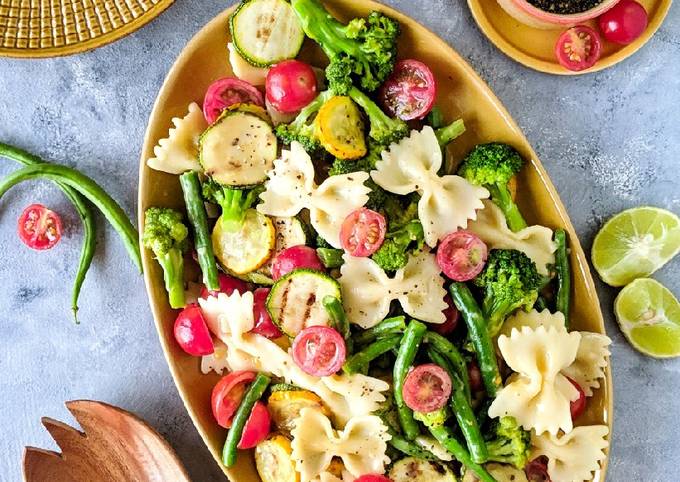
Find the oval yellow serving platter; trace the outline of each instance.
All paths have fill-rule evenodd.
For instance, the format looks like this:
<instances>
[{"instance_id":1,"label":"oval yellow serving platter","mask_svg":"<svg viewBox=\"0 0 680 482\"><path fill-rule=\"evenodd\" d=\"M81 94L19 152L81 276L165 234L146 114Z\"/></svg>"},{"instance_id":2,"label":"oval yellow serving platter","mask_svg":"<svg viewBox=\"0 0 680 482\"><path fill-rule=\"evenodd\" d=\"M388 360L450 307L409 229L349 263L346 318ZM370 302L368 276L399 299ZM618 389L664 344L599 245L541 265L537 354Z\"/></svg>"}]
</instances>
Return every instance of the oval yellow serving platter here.
<instances>
[{"instance_id":1,"label":"oval yellow serving platter","mask_svg":"<svg viewBox=\"0 0 680 482\"><path fill-rule=\"evenodd\" d=\"M449 158L458 160L477 143L492 141L508 142L518 148L525 158L531 160L519 176L518 182L521 187L518 202L529 223L540 223L554 228L564 227L570 235L574 282L573 328L604 333L604 325L595 289L586 259L567 214L547 174L525 137L500 102L472 69L456 52L437 36L401 13L370 0L336 0L326 3L338 17L346 19L366 15L372 10L381 10L399 20L403 29L399 53L402 58L417 58L428 64L437 78L439 91L437 102L447 119L464 118L468 131L449 147ZM229 39L228 18L231 10L226 10L198 33L180 55L165 81L152 112L141 157L139 192L139 224L143 225L143 212L150 206L184 207L178 177L148 169L145 162L153 153L153 148L159 139L166 137L173 117L184 116L190 102L201 102L206 89L212 81L231 74L226 48ZM211 414L210 401L211 390L219 376L201 374L198 359L184 354L173 339L173 325L176 313L168 306L161 269L149 251L143 251L143 259L146 284L160 339L172 374L189 413L215 459L219 464L226 431L216 424ZM607 369L606 379L589 403L588 412L578 421L583 424L608 424L611 431L612 415L612 387L610 370ZM252 458L247 452L241 452L236 467L223 470L233 482L258 482ZM308 59L321 59L316 49L308 43L304 48L303 56ZM604 480L605 464L593 480Z\"/></svg>"},{"instance_id":2,"label":"oval yellow serving platter","mask_svg":"<svg viewBox=\"0 0 680 482\"><path fill-rule=\"evenodd\" d=\"M477 24L486 37L506 55L525 66L541 72L559 75L578 75L596 72L621 62L643 47L659 28L670 8L672 0L638 0L648 13L649 23L647 28L641 36L629 45L619 45L603 40L602 57L592 68L581 71L571 71L561 66L554 55L554 47L558 37L567 27L558 27L554 30L542 30L522 24L504 11L496 0L468 0L468 5ZM599 31L596 20L592 20L584 23Z\"/></svg>"},{"instance_id":3,"label":"oval yellow serving platter","mask_svg":"<svg viewBox=\"0 0 680 482\"><path fill-rule=\"evenodd\" d=\"M69 55L99 47L114 41L140 28L168 8L175 0L139 0L129 1L107 0L0 0L0 56L35 58Z\"/></svg>"}]
</instances>

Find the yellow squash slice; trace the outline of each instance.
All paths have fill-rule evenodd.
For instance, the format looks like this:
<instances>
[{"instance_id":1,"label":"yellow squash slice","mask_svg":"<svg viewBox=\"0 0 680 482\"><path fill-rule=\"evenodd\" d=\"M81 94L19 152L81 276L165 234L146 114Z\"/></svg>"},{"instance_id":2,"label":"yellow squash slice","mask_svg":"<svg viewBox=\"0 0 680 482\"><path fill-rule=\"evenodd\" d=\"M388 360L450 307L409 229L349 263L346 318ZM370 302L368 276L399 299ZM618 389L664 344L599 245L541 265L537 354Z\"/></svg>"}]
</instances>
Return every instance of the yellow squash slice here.
<instances>
[{"instance_id":1,"label":"yellow squash slice","mask_svg":"<svg viewBox=\"0 0 680 482\"><path fill-rule=\"evenodd\" d=\"M216 222L212 235L212 242L215 255L225 269L237 275L249 273L261 267L272 255L275 243L275 230L271 219L253 209L248 209L240 230L232 232L224 228L220 217Z\"/></svg>"},{"instance_id":2,"label":"yellow squash slice","mask_svg":"<svg viewBox=\"0 0 680 482\"><path fill-rule=\"evenodd\" d=\"M280 434L276 434L271 436L256 446L254 456L257 470L262 482L300 482L300 475L295 469L295 464L291 457L292 451L290 439Z\"/></svg>"},{"instance_id":3,"label":"yellow squash slice","mask_svg":"<svg viewBox=\"0 0 680 482\"><path fill-rule=\"evenodd\" d=\"M282 432L288 434L294 427L294 422L303 408L318 408L325 416L331 416L330 412L319 397L311 391L305 390L280 390L272 393L269 398L267 407L275 427Z\"/></svg>"},{"instance_id":4,"label":"yellow squash slice","mask_svg":"<svg viewBox=\"0 0 680 482\"><path fill-rule=\"evenodd\" d=\"M323 104L314 121L315 133L323 147L331 154L341 159L357 159L365 156L367 151L360 109L349 97L341 96L334 96Z\"/></svg>"}]
</instances>

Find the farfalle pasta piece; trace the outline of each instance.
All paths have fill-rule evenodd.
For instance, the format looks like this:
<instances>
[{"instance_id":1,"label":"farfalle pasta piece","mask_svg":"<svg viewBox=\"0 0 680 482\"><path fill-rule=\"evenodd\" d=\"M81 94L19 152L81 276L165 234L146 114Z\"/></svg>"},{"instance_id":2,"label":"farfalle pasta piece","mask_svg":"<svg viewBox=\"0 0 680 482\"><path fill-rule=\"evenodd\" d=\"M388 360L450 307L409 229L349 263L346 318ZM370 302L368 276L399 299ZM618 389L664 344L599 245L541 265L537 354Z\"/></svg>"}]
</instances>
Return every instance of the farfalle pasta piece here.
<instances>
[{"instance_id":1,"label":"farfalle pasta piece","mask_svg":"<svg viewBox=\"0 0 680 482\"><path fill-rule=\"evenodd\" d=\"M201 170L201 166L198 160L199 144L199 139L202 133L207 129L208 125L200 108L196 103L191 103L188 108L188 112L184 117L171 119L174 127L169 129L168 137L160 140L154 148L155 157L148 159L147 164L152 169L173 174L180 174L192 170Z\"/></svg>"},{"instance_id":2,"label":"farfalle pasta piece","mask_svg":"<svg viewBox=\"0 0 680 482\"><path fill-rule=\"evenodd\" d=\"M469 223L467 229L477 235L491 249L515 249L523 252L536 263L539 274L548 275L548 265L554 264L555 260L554 254L556 250L556 245L553 240L553 231L545 226L536 225L525 228L515 233L509 229L503 212L496 204L489 200L483 200L484 209L477 212L477 218Z\"/></svg>"},{"instance_id":3,"label":"farfalle pasta piece","mask_svg":"<svg viewBox=\"0 0 680 482\"><path fill-rule=\"evenodd\" d=\"M546 434L542 435L532 434L532 458L544 455L548 457L548 472L553 482L580 482L591 480L593 472L599 469L601 463L606 457L605 451L609 444L606 438L609 432L607 425L577 426L570 432L559 436Z\"/></svg>"},{"instance_id":4,"label":"farfalle pasta piece","mask_svg":"<svg viewBox=\"0 0 680 482\"><path fill-rule=\"evenodd\" d=\"M433 129L427 125L420 131L412 131L410 136L396 144L392 144L388 150L382 152L382 160L376 163L376 170L371 172L371 177L382 188L393 193L403 195L417 191L421 196L418 206L418 215L424 229L426 243L431 247L436 246L437 242L447 234L466 227L469 219L475 219L477 210L483 208L482 199L489 197L489 193L485 188L472 185L460 176L452 175L439 176L438 171L442 165L442 152Z\"/></svg>"},{"instance_id":5,"label":"farfalle pasta piece","mask_svg":"<svg viewBox=\"0 0 680 482\"><path fill-rule=\"evenodd\" d=\"M372 259L355 257L345 254L339 282L342 288L344 305L350 322L357 324L363 328L370 328L385 318L389 312L390 303L394 300L398 300L405 312L415 318L432 323L442 323L446 320L442 312L446 307L444 281L434 255L425 250L410 257L406 266L396 272L394 278L390 278Z\"/></svg>"},{"instance_id":6,"label":"farfalle pasta piece","mask_svg":"<svg viewBox=\"0 0 680 482\"><path fill-rule=\"evenodd\" d=\"M367 415L350 419L343 430L337 431L333 429L330 419L316 409L304 408L295 422L295 426L291 433L292 437L292 457L303 482L308 482L320 476L329 466L333 457L340 457L347 471L354 476L374 473L383 473L385 465L391 462L385 453L390 436L387 428L378 415Z\"/></svg>"},{"instance_id":7,"label":"farfalle pasta piece","mask_svg":"<svg viewBox=\"0 0 680 482\"><path fill-rule=\"evenodd\" d=\"M263 202L256 207L260 213L272 216L294 216L305 208L309 209L311 222L316 231L335 248L341 248L339 233L341 225L345 218L353 211L364 205L368 200L370 189L364 185L368 178L368 173L362 172L328 177L321 185L317 186L314 181L314 167L311 159L299 143L293 142L289 150L283 150L281 158L274 161L274 167L268 175L270 179L265 183L266 191L259 196Z\"/></svg>"},{"instance_id":8,"label":"farfalle pasta piece","mask_svg":"<svg viewBox=\"0 0 680 482\"><path fill-rule=\"evenodd\" d=\"M521 330L513 329L510 337L503 335L498 338L498 347L508 366L517 373L511 376L507 385L500 390L489 409L489 416L494 417L513 416L521 426L528 430L533 429L539 434L546 432L556 435L560 429L568 433L573 427L570 410L570 403L578 397L578 391L560 371L574 363L581 338L580 333L552 328L546 329L543 325L535 329L524 326Z\"/></svg>"}]
</instances>

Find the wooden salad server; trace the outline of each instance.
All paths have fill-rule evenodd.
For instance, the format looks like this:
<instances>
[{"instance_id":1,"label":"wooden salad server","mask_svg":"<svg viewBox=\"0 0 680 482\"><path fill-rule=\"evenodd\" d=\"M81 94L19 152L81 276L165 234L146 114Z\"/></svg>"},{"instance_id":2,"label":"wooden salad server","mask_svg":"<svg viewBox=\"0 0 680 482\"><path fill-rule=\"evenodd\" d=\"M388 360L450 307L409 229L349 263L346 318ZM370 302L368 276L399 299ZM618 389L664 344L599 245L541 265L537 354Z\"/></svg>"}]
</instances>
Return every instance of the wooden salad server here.
<instances>
[{"instance_id":1,"label":"wooden salad server","mask_svg":"<svg viewBox=\"0 0 680 482\"><path fill-rule=\"evenodd\" d=\"M23 473L25 482L167 482L190 482L188 475L171 446L148 424L136 416L119 408L97 401L80 400L67 402L66 406L82 428L82 432L54 419L43 417L42 423L61 449L61 453L32 447L26 447L23 460Z\"/></svg>"}]
</instances>

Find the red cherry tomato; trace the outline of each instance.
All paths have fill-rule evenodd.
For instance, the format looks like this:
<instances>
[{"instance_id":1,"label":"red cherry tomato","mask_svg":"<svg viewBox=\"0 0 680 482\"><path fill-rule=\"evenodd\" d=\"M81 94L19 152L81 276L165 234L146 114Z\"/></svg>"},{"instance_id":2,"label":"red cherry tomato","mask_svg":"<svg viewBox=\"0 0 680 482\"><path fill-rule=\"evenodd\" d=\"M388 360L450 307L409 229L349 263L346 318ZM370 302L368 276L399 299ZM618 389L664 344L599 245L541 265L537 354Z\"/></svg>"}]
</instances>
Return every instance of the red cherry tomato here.
<instances>
[{"instance_id":1,"label":"red cherry tomato","mask_svg":"<svg viewBox=\"0 0 680 482\"><path fill-rule=\"evenodd\" d=\"M382 475L368 474L370 475L363 475L356 479L355 478L355 482L392 482L392 480L386 476Z\"/></svg>"},{"instance_id":2,"label":"red cherry tomato","mask_svg":"<svg viewBox=\"0 0 680 482\"><path fill-rule=\"evenodd\" d=\"M219 282L220 288L218 292L210 292L204 285L200 294L200 298L207 299L211 294L215 296L219 293L226 293L229 297L235 290L242 294L249 290L245 282L236 278L220 273L219 276Z\"/></svg>"},{"instance_id":3,"label":"red cherry tomato","mask_svg":"<svg viewBox=\"0 0 680 482\"><path fill-rule=\"evenodd\" d=\"M358 257L366 257L376 252L384 242L387 226L385 218L379 213L367 208L360 208L349 214L342 224L340 234L340 238L343 249L353 256Z\"/></svg>"},{"instance_id":4,"label":"red cherry tomato","mask_svg":"<svg viewBox=\"0 0 680 482\"><path fill-rule=\"evenodd\" d=\"M383 105L388 113L403 120L422 119L427 115L434 105L436 94L436 82L433 74L427 65L417 60L407 59L396 63L393 72L381 87L379 96Z\"/></svg>"},{"instance_id":5,"label":"red cherry tomato","mask_svg":"<svg viewBox=\"0 0 680 482\"><path fill-rule=\"evenodd\" d=\"M21 240L29 247L36 250L45 250L50 249L56 245L61 238L62 230L61 220L58 214L51 210L40 204L31 204L22 213L18 221L18 234Z\"/></svg>"},{"instance_id":6,"label":"red cherry tomato","mask_svg":"<svg viewBox=\"0 0 680 482\"><path fill-rule=\"evenodd\" d=\"M266 97L270 104L278 111L284 113L292 113L300 110L312 101L317 96L317 78L311 66L298 60L287 60L276 65L269 70L266 80Z\"/></svg>"},{"instance_id":7,"label":"red cherry tomato","mask_svg":"<svg viewBox=\"0 0 680 482\"><path fill-rule=\"evenodd\" d=\"M580 385L572 379L567 377L573 386L577 389L579 397L575 400L571 402L570 406L571 416L572 420L575 420L581 415L585 412L587 401L585 393Z\"/></svg>"},{"instance_id":8,"label":"red cherry tomato","mask_svg":"<svg viewBox=\"0 0 680 482\"><path fill-rule=\"evenodd\" d=\"M333 375L341 369L346 357L346 344L341 334L334 329L324 326L312 326L302 330L296 337L292 346L293 359L302 370L311 375L320 377Z\"/></svg>"},{"instance_id":9,"label":"red cherry tomato","mask_svg":"<svg viewBox=\"0 0 680 482\"><path fill-rule=\"evenodd\" d=\"M429 324L429 328L439 334L445 336L449 335L454 332L458 325L460 314L458 310L455 306L450 296L447 294L444 299L448 306L443 311L445 318L445 322L440 324Z\"/></svg>"},{"instance_id":10,"label":"red cherry tomato","mask_svg":"<svg viewBox=\"0 0 680 482\"><path fill-rule=\"evenodd\" d=\"M473 360L468 363L468 375L471 388L473 392L479 392L484 390L483 380L480 369L476 361Z\"/></svg>"},{"instance_id":11,"label":"red cherry tomato","mask_svg":"<svg viewBox=\"0 0 680 482\"><path fill-rule=\"evenodd\" d=\"M174 326L174 335L177 342L184 351L189 354L195 356L202 356L214 353L214 346L211 335L199 306L195 303L187 306L178 314Z\"/></svg>"},{"instance_id":12,"label":"red cherry tomato","mask_svg":"<svg viewBox=\"0 0 680 482\"><path fill-rule=\"evenodd\" d=\"M450 396L452 388L451 380L447 372L438 365L430 363L418 366L408 373L404 382L402 393L405 404L413 410L426 413L440 409L446 404Z\"/></svg>"},{"instance_id":13,"label":"red cherry tomato","mask_svg":"<svg viewBox=\"0 0 680 482\"><path fill-rule=\"evenodd\" d=\"M277 338L283 335L282 334L272 320L266 308L266 300L269 294L270 290L269 288L258 288L253 292L254 300L254 307L253 305L255 323L252 332L259 334L268 338Z\"/></svg>"},{"instance_id":14,"label":"red cherry tomato","mask_svg":"<svg viewBox=\"0 0 680 482\"><path fill-rule=\"evenodd\" d=\"M241 450L253 448L266 438L270 432L271 420L270 415L265 404L258 400L254 405L250 415L244 427L241 438L237 446Z\"/></svg>"},{"instance_id":15,"label":"red cherry tomato","mask_svg":"<svg viewBox=\"0 0 680 482\"><path fill-rule=\"evenodd\" d=\"M648 16L644 7L639 3L633 0L621 0L612 8L599 17L598 21L600 29L605 39L611 42L625 45L631 43L641 35L647 27L648 23Z\"/></svg>"},{"instance_id":16,"label":"red cherry tomato","mask_svg":"<svg viewBox=\"0 0 680 482\"><path fill-rule=\"evenodd\" d=\"M215 121L224 110L235 104L244 103L255 104L264 107L264 100L263 96L259 90L250 84L240 79L228 77L217 80L209 86L204 99L203 112L207 122L211 124Z\"/></svg>"},{"instance_id":17,"label":"red cherry tomato","mask_svg":"<svg viewBox=\"0 0 680 482\"><path fill-rule=\"evenodd\" d=\"M540 456L535 459L529 462L525 467L525 473L529 482L551 482L547 466L548 462L548 458L545 456Z\"/></svg>"},{"instance_id":18,"label":"red cherry tomato","mask_svg":"<svg viewBox=\"0 0 680 482\"><path fill-rule=\"evenodd\" d=\"M573 71L581 71L590 68L599 60L601 53L601 42L599 34L589 26L582 25L571 28L562 33L555 44L555 54L560 64L567 69Z\"/></svg>"},{"instance_id":19,"label":"red cherry tomato","mask_svg":"<svg viewBox=\"0 0 680 482\"><path fill-rule=\"evenodd\" d=\"M223 377L215 386L212 391L211 404L213 415L219 425L225 428L230 428L232 423L233 417L240 404L246 389L246 385L250 384L256 377L256 372L250 371L234 371Z\"/></svg>"},{"instance_id":20,"label":"red cherry tomato","mask_svg":"<svg viewBox=\"0 0 680 482\"><path fill-rule=\"evenodd\" d=\"M439 267L446 276L455 281L461 282L468 281L474 278L481 272L485 265L488 253L487 245L474 234L467 231L459 231L449 234L441 241L438 247L436 257Z\"/></svg>"},{"instance_id":21,"label":"red cherry tomato","mask_svg":"<svg viewBox=\"0 0 680 482\"><path fill-rule=\"evenodd\" d=\"M273 260L271 269L272 279L277 280L287 274L296 269L303 268L321 271L325 271L325 267L319 259L315 249L304 245L298 245L282 250Z\"/></svg>"}]
</instances>

